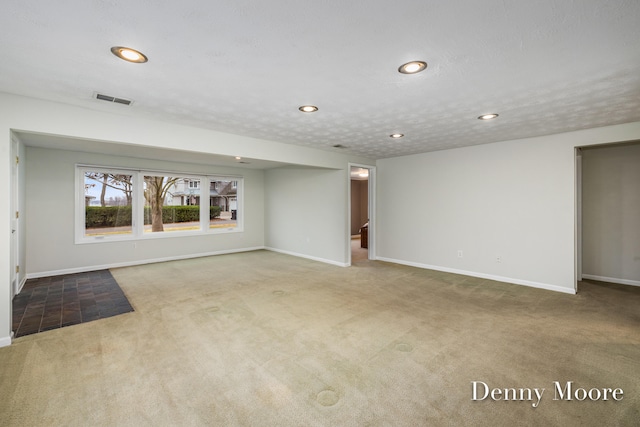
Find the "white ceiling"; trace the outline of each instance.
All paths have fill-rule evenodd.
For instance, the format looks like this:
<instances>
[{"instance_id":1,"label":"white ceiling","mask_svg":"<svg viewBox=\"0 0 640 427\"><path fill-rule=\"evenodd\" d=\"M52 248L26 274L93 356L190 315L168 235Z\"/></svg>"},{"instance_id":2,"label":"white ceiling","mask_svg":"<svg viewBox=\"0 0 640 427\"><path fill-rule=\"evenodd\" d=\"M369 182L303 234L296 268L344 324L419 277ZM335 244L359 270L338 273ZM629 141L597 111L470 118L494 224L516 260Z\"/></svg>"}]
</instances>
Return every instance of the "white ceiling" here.
<instances>
[{"instance_id":1,"label":"white ceiling","mask_svg":"<svg viewBox=\"0 0 640 427\"><path fill-rule=\"evenodd\" d=\"M640 0L537 0L533 1L475 0L370 0L366 1L246 0L229 1L85 0L23 0L4 2L0 16L0 91L46 99L128 115L139 115L232 133L328 150L338 143L347 147L343 151L375 159L635 121L640 121ZM119 44L139 49L150 58L147 64L130 64L111 55L110 48ZM397 73L398 65L411 60L425 60L430 66L417 76ZM131 106L111 104L91 98L95 92L134 100ZM303 104L316 104L320 111L308 115L297 110ZM475 117L492 111L501 114L497 120L482 122ZM393 141L388 135L398 132L406 137Z\"/></svg>"}]
</instances>

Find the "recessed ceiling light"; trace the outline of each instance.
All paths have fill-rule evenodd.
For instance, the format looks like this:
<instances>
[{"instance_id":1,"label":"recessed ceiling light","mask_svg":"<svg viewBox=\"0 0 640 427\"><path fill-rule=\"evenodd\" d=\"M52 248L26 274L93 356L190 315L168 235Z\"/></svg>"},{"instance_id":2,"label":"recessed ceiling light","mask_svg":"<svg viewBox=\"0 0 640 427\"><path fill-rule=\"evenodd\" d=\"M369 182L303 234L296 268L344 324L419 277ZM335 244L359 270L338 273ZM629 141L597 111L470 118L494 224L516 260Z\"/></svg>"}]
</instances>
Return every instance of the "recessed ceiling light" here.
<instances>
[{"instance_id":1,"label":"recessed ceiling light","mask_svg":"<svg viewBox=\"0 0 640 427\"><path fill-rule=\"evenodd\" d=\"M496 113L491 113L489 114L485 114L478 117L479 120L489 120L497 118L500 115Z\"/></svg>"},{"instance_id":2,"label":"recessed ceiling light","mask_svg":"<svg viewBox=\"0 0 640 427\"><path fill-rule=\"evenodd\" d=\"M236 156L235 159L238 160L242 160L242 157L238 156Z\"/></svg>"},{"instance_id":3,"label":"recessed ceiling light","mask_svg":"<svg viewBox=\"0 0 640 427\"><path fill-rule=\"evenodd\" d=\"M126 47L119 46L115 46L111 48L111 52L118 57L124 60L129 62L140 63L144 63L148 61L148 58L142 53L134 49Z\"/></svg>"},{"instance_id":4,"label":"recessed ceiling light","mask_svg":"<svg viewBox=\"0 0 640 427\"><path fill-rule=\"evenodd\" d=\"M391 138L396 139L401 138L405 135L400 133L399 133L396 133L389 135Z\"/></svg>"},{"instance_id":5,"label":"recessed ceiling light","mask_svg":"<svg viewBox=\"0 0 640 427\"><path fill-rule=\"evenodd\" d=\"M427 63L423 61L411 61L400 66L398 69L399 72L405 74L414 74L422 71L427 68Z\"/></svg>"},{"instance_id":6,"label":"recessed ceiling light","mask_svg":"<svg viewBox=\"0 0 640 427\"><path fill-rule=\"evenodd\" d=\"M309 105L304 105L299 107L299 110L306 113L310 113L318 111L318 107L317 106Z\"/></svg>"}]
</instances>

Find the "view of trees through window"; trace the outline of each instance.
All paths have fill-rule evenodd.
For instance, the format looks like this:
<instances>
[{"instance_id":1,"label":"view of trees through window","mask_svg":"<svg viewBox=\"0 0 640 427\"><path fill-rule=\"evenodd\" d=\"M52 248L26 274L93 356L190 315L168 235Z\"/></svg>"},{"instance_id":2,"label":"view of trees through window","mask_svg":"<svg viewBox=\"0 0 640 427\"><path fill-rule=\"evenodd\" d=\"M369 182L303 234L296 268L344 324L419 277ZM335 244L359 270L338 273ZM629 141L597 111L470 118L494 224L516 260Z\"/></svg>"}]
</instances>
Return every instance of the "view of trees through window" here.
<instances>
[{"instance_id":1,"label":"view of trees through window","mask_svg":"<svg viewBox=\"0 0 640 427\"><path fill-rule=\"evenodd\" d=\"M100 170L81 168L84 188L84 237L101 237L135 235L184 231L196 231L234 229L238 227L238 179L172 175L122 171ZM203 207L201 200L208 200ZM137 221L136 215L140 215L141 221ZM142 223L137 228L137 222Z\"/></svg>"},{"instance_id":2,"label":"view of trees through window","mask_svg":"<svg viewBox=\"0 0 640 427\"><path fill-rule=\"evenodd\" d=\"M119 234L131 234L133 230L132 225L132 209L133 175L86 171L84 175L85 205L85 236L101 236Z\"/></svg>"},{"instance_id":3,"label":"view of trees through window","mask_svg":"<svg viewBox=\"0 0 640 427\"><path fill-rule=\"evenodd\" d=\"M144 196L145 200L144 213L145 223L144 232L160 232L169 231L192 230L200 229L200 222L199 224L200 213L199 204L192 203L186 206L181 203L177 206L173 204L174 193L178 192L178 183L184 183L189 181L182 178L167 176L150 176L144 175ZM186 195L189 199L196 198L192 195Z\"/></svg>"}]
</instances>

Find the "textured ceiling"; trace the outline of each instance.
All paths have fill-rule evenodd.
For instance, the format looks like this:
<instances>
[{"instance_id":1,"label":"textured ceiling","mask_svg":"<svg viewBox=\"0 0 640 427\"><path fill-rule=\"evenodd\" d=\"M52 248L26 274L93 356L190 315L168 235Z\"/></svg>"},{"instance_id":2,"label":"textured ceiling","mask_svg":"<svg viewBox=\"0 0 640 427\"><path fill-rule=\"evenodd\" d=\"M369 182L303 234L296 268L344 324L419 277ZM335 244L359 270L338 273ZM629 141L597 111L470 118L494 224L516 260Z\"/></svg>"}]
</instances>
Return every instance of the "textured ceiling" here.
<instances>
[{"instance_id":1,"label":"textured ceiling","mask_svg":"<svg viewBox=\"0 0 640 427\"><path fill-rule=\"evenodd\" d=\"M0 91L47 99L130 116L145 116L237 134L328 150L338 143L346 147L343 151L375 159L635 121L640 121L640 0L538 0L534 1L474 0L375 0L363 1L249 0L245 1L67 0L63 2L23 0L4 2L0 16ZM139 49L150 58L147 64L130 64L111 55L110 48L119 44ZM411 60L425 60L430 66L417 76L397 73L398 65ZM135 101L131 106L109 104L92 98L95 91ZM501 114L497 120L482 122L475 117L492 111ZM317 105L320 111L308 115L297 110L303 104ZM394 141L387 135L398 132L406 136Z\"/></svg>"}]
</instances>

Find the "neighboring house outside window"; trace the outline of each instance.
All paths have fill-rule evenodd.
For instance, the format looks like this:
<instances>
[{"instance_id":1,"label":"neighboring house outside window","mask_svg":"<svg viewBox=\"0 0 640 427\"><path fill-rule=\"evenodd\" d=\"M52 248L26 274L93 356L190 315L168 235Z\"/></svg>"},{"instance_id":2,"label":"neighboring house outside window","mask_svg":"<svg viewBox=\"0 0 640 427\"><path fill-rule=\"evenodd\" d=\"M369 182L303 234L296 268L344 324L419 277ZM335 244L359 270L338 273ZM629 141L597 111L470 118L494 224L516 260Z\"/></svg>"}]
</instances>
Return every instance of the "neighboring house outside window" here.
<instances>
[{"instance_id":1,"label":"neighboring house outside window","mask_svg":"<svg viewBox=\"0 0 640 427\"><path fill-rule=\"evenodd\" d=\"M209 206L216 206L220 207L222 212L231 213L232 210L237 210L237 180L212 180L210 183ZM198 205L200 201L200 181L192 179L178 179L172 186L169 191L171 198L169 204L175 206Z\"/></svg>"},{"instance_id":2,"label":"neighboring house outside window","mask_svg":"<svg viewBox=\"0 0 640 427\"><path fill-rule=\"evenodd\" d=\"M179 178L172 186L168 192L171 196L171 200L169 200L167 204L174 206L192 206L200 204L200 180L185 178Z\"/></svg>"},{"instance_id":3,"label":"neighboring house outside window","mask_svg":"<svg viewBox=\"0 0 640 427\"><path fill-rule=\"evenodd\" d=\"M237 181L223 180L219 180L210 182L210 206L219 206L223 212L230 212L237 209Z\"/></svg>"}]
</instances>

